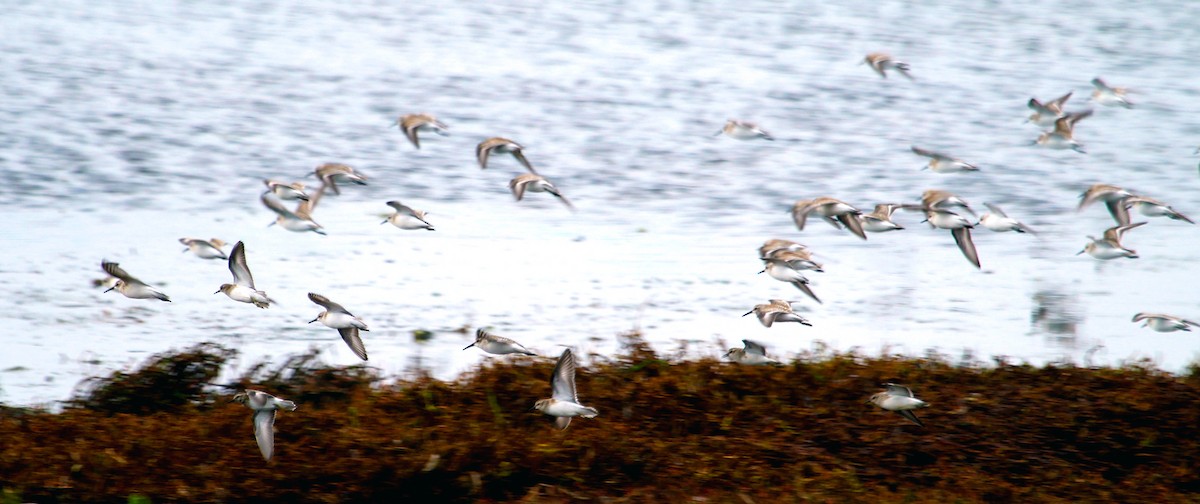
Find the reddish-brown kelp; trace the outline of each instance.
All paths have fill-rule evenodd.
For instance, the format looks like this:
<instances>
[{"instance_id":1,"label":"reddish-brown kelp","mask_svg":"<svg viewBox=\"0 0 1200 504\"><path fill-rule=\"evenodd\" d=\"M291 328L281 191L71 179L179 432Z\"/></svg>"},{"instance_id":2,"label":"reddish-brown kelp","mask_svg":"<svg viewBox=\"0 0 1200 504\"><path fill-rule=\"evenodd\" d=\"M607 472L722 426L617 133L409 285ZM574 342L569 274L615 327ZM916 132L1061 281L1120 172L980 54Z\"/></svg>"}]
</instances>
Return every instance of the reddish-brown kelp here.
<instances>
[{"instance_id":1,"label":"reddish-brown kelp","mask_svg":"<svg viewBox=\"0 0 1200 504\"><path fill-rule=\"evenodd\" d=\"M625 351L615 356L579 355L578 388L581 401L598 409L601 416L560 431L530 406L547 393L552 360L523 357L494 360L451 382L416 375L385 386L366 368L327 368L310 352L278 366L254 366L235 386L195 389L190 378L167 397L193 393L189 402L169 408L140 407L134 415L91 396L58 414L14 409L0 410L0 487L19 500L112 502L139 495L155 501L331 501L556 502L585 499L612 501L794 502L803 500L893 502L997 501L1043 502L1092 501L1193 501L1200 497L1200 407L1200 380L1195 370L1177 377L1140 362L1119 368L1087 368L1070 365L955 364L942 357L911 358L820 352L780 367L749 367L710 360L666 360L635 335L625 335ZM298 410L278 416L274 459L262 461L245 407L228 401L234 391L248 385L297 402ZM885 381L906 385L931 406L920 411L923 428L865 402ZM211 363L215 354L189 349L171 358Z\"/></svg>"}]
</instances>

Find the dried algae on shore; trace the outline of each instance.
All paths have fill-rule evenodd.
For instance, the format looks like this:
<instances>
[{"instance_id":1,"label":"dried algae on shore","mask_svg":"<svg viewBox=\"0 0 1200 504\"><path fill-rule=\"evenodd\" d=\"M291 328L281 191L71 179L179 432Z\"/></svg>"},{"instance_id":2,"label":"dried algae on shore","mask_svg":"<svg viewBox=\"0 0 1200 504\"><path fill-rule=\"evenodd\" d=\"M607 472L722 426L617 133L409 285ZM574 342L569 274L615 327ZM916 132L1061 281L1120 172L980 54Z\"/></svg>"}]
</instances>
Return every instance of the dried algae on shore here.
<instances>
[{"instance_id":1,"label":"dried algae on shore","mask_svg":"<svg viewBox=\"0 0 1200 504\"><path fill-rule=\"evenodd\" d=\"M560 433L530 406L545 393L553 362L531 358L496 359L451 382L418 375L386 382L369 367L326 367L314 352L295 356L279 366L255 365L234 382L215 387L211 382L234 351L210 343L154 357L138 370L95 379L59 413L13 408L0 410L0 485L8 495L35 502L115 502L136 494L154 501L244 501L335 502L339 501L550 502L589 500L600 502L788 502L812 500L891 502L1059 502L1084 500L1173 502L1200 499L1200 406L1200 374L1171 375L1142 362L1118 368L1089 368L1070 365L955 364L944 358L868 357L856 354L809 354L780 367L748 367L711 360L667 360L633 334L624 336L625 351L616 357L582 356L578 378L580 397L604 414ZM299 410L277 418L276 455L270 464L261 459L245 409L229 399L243 387L257 388L296 401ZM864 402L884 382L906 383L933 405L922 411L925 429Z\"/></svg>"}]
</instances>

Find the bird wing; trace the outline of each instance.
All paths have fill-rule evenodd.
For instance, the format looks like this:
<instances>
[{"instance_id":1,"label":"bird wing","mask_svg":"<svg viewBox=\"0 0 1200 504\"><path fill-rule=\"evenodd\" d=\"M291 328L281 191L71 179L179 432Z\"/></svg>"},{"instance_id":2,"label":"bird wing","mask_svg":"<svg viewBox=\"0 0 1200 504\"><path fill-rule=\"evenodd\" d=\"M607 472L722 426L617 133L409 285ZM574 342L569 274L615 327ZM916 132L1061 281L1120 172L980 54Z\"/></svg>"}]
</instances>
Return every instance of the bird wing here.
<instances>
[{"instance_id":1,"label":"bird wing","mask_svg":"<svg viewBox=\"0 0 1200 504\"><path fill-rule=\"evenodd\" d=\"M345 313L352 316L344 307L330 300L322 295L311 292L309 292L308 296L311 301L323 307L330 312L338 312Z\"/></svg>"},{"instance_id":2,"label":"bird wing","mask_svg":"<svg viewBox=\"0 0 1200 504\"><path fill-rule=\"evenodd\" d=\"M976 248L973 242L970 232L970 228L966 227L961 227L950 230L959 248L967 259L978 268L982 268L981 267Z\"/></svg>"},{"instance_id":3,"label":"bird wing","mask_svg":"<svg viewBox=\"0 0 1200 504\"><path fill-rule=\"evenodd\" d=\"M913 411L909 410L896 410L895 412L901 416L909 420L915 424L919 426L924 427L923 423L919 420Z\"/></svg>"},{"instance_id":4,"label":"bird wing","mask_svg":"<svg viewBox=\"0 0 1200 504\"><path fill-rule=\"evenodd\" d=\"M575 382L575 376L576 366L574 357L569 348L564 350L555 368L551 378L552 396L555 400L572 402L578 404Z\"/></svg>"},{"instance_id":5,"label":"bird wing","mask_svg":"<svg viewBox=\"0 0 1200 504\"><path fill-rule=\"evenodd\" d=\"M229 255L228 265L230 270L234 277L235 284L245 286L255 290L253 278L247 264L243 242L239 240Z\"/></svg>"},{"instance_id":6,"label":"bird wing","mask_svg":"<svg viewBox=\"0 0 1200 504\"><path fill-rule=\"evenodd\" d=\"M915 397L910 388L905 386L893 383L885 383L882 385L886 388L889 395L907 397Z\"/></svg>"},{"instance_id":7,"label":"bird wing","mask_svg":"<svg viewBox=\"0 0 1200 504\"><path fill-rule=\"evenodd\" d=\"M273 409L255 410L253 417L254 430L256 440L264 459L269 461L273 457L274 441L274 424L276 411Z\"/></svg>"},{"instance_id":8,"label":"bird wing","mask_svg":"<svg viewBox=\"0 0 1200 504\"><path fill-rule=\"evenodd\" d=\"M119 279L128 284L140 284L145 285L145 283L128 274L128 273L119 267L119 263L104 261L102 261L102 269L111 276Z\"/></svg>"},{"instance_id":9,"label":"bird wing","mask_svg":"<svg viewBox=\"0 0 1200 504\"><path fill-rule=\"evenodd\" d=\"M984 206L986 207L995 215L1000 217L1007 218L1007 216L999 207L989 203L984 202Z\"/></svg>"},{"instance_id":10,"label":"bird wing","mask_svg":"<svg viewBox=\"0 0 1200 504\"><path fill-rule=\"evenodd\" d=\"M764 345L747 339L743 339L744 347L746 353L751 354L755 354L760 355L765 357L766 350Z\"/></svg>"},{"instance_id":11,"label":"bird wing","mask_svg":"<svg viewBox=\"0 0 1200 504\"><path fill-rule=\"evenodd\" d=\"M532 180L528 175L521 175L510 180L509 187L517 201L521 201L527 186Z\"/></svg>"},{"instance_id":12,"label":"bird wing","mask_svg":"<svg viewBox=\"0 0 1200 504\"><path fill-rule=\"evenodd\" d=\"M854 213L844 213L837 216L837 220L839 221L854 234L865 240L867 239L866 235L862 227L862 224L858 217L862 212L856 212Z\"/></svg>"},{"instance_id":13,"label":"bird wing","mask_svg":"<svg viewBox=\"0 0 1200 504\"><path fill-rule=\"evenodd\" d=\"M571 423L572 417L555 417L554 423L557 428L561 430L565 430L569 425Z\"/></svg>"},{"instance_id":14,"label":"bird wing","mask_svg":"<svg viewBox=\"0 0 1200 504\"><path fill-rule=\"evenodd\" d=\"M393 208L398 212L404 214L414 217L418 217L414 209L396 200L386 202L386 204Z\"/></svg>"},{"instance_id":15,"label":"bird wing","mask_svg":"<svg viewBox=\"0 0 1200 504\"><path fill-rule=\"evenodd\" d=\"M339 328L338 331L342 338L348 345L353 352L362 360L367 361L368 359L364 344L360 336L359 328L355 327L349 327L347 328Z\"/></svg>"},{"instance_id":16,"label":"bird wing","mask_svg":"<svg viewBox=\"0 0 1200 504\"><path fill-rule=\"evenodd\" d=\"M333 188L336 195L338 192L332 177L330 177L327 183L323 183L316 192L310 195L308 200L301 201L298 205L294 215L302 219L308 220L312 220L312 215L320 199L322 198L327 187Z\"/></svg>"},{"instance_id":17,"label":"bird wing","mask_svg":"<svg viewBox=\"0 0 1200 504\"><path fill-rule=\"evenodd\" d=\"M285 218L289 219L293 219L297 218L295 213L285 207L282 203L271 191L267 191L260 196L260 200L268 209Z\"/></svg>"},{"instance_id":18,"label":"bird wing","mask_svg":"<svg viewBox=\"0 0 1200 504\"><path fill-rule=\"evenodd\" d=\"M1051 110L1052 113L1058 113L1062 111L1064 107L1066 102L1070 99L1073 94L1073 90L1064 95L1051 101L1046 103L1045 107Z\"/></svg>"}]
</instances>

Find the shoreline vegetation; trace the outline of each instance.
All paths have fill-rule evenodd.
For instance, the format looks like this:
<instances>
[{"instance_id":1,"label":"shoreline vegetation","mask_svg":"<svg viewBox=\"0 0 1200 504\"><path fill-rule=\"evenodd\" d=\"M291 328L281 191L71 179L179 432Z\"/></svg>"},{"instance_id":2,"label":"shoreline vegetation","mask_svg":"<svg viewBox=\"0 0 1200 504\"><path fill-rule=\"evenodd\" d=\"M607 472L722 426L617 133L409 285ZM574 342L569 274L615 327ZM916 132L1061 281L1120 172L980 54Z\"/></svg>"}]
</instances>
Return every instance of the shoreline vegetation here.
<instances>
[{"instance_id":1,"label":"shoreline vegetation","mask_svg":"<svg viewBox=\"0 0 1200 504\"><path fill-rule=\"evenodd\" d=\"M552 418L530 410L535 400L548 396L553 360L523 357L494 359L450 382L423 375L386 381L368 366L332 367L321 363L315 351L293 356L281 365L256 364L231 384L212 384L235 350L209 343L153 356L140 368L89 380L59 413L0 405L0 502L434 502L902 502L1196 502L1200 497L1200 367L1175 376L1145 362L1097 368L1067 364L953 363L944 357L866 357L852 353L808 353L785 365L750 367L709 359L676 361L659 355L636 333L621 335L623 350L616 356L586 355L577 376L580 401L601 411L596 419L576 419L565 432L553 429ZM298 410L277 415L274 460L265 463L254 440L250 410L230 400L242 388L254 388L296 402ZM885 381L906 385L931 406L918 412L926 428L865 402Z\"/></svg>"}]
</instances>

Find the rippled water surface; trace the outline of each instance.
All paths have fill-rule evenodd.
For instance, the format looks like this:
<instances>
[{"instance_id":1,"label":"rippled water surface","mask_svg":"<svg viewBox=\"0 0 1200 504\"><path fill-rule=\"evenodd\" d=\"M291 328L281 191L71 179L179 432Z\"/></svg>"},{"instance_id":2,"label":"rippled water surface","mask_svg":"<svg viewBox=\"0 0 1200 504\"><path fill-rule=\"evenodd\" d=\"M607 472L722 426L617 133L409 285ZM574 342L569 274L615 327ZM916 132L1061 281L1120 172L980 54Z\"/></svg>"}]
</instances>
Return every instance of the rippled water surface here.
<instances>
[{"instance_id":1,"label":"rippled water surface","mask_svg":"<svg viewBox=\"0 0 1200 504\"><path fill-rule=\"evenodd\" d=\"M1144 357L1175 371L1197 358L1198 336L1141 329L1129 320L1139 310L1200 317L1200 235L1194 225L1158 218L1125 238L1141 259L1104 262L1074 254L1112 223L1100 204L1076 214L1077 195L1092 182L1114 183L1161 199L1200 217L1200 176L1193 152L1200 140L1195 54L1200 53L1200 3L1162 0L1129 9L1083 1L1056 5L1059 16L1028 17L1047 8L1035 2L861 2L835 6L785 7L778 3L612 2L527 4L260 2L228 6L204 2L11 2L0 24L0 163L6 228L0 236L5 344L0 356L0 401L31 405L65 399L81 377L131 366L153 353L211 339L242 350L242 364L320 347L336 365L358 362L333 329L305 324L321 310L304 293L321 292L368 321L370 364L392 375L423 367L447 378L491 357L461 348L472 340L462 328L488 327L551 356L567 344L586 352L612 352L617 333L639 328L662 351L690 340L690 355L715 355L744 337L760 340L781 357L812 348L817 340L841 351L997 355L1036 362L1060 359L1109 365ZM787 213L794 200L830 195L867 209L876 203L913 201L931 187L952 190L979 207L991 201L1039 231L1038 236L976 232L982 272L965 262L947 231L929 230L915 213L896 216L907 230L860 239L815 220L800 233ZM315 215L329 236L267 228L274 216L257 201L262 178L294 179L329 160L350 164L370 177L370 184L324 198ZM1068 109L1086 109L1093 76L1135 89L1135 109L1100 108L1076 130L1088 154L1033 148L1038 128L1023 122L1029 97L1049 99L1074 89ZM264 311L211 293L231 278L225 264L180 253L182 236L244 240L255 280L280 303ZM542 193L514 203L506 182L522 169L507 155L479 170L473 146L490 135L512 138L579 208L575 214ZM758 271L757 246L772 237L799 240L814 249L827 271L810 275L822 306ZM90 286L105 258L172 295L173 304L130 299ZM765 328L741 313L770 298L792 298L814 325ZM390 124L400 113L432 112L451 127L450 137L426 135L418 151ZM405 231L378 224L393 198L426 210L437 232ZM910 145L945 151L980 165L976 175L924 172ZM911 64L916 81L881 79L858 61L870 51L887 51ZM757 121L778 140L743 142L712 135L728 117ZM433 340L416 345L412 332L433 330Z\"/></svg>"}]
</instances>

